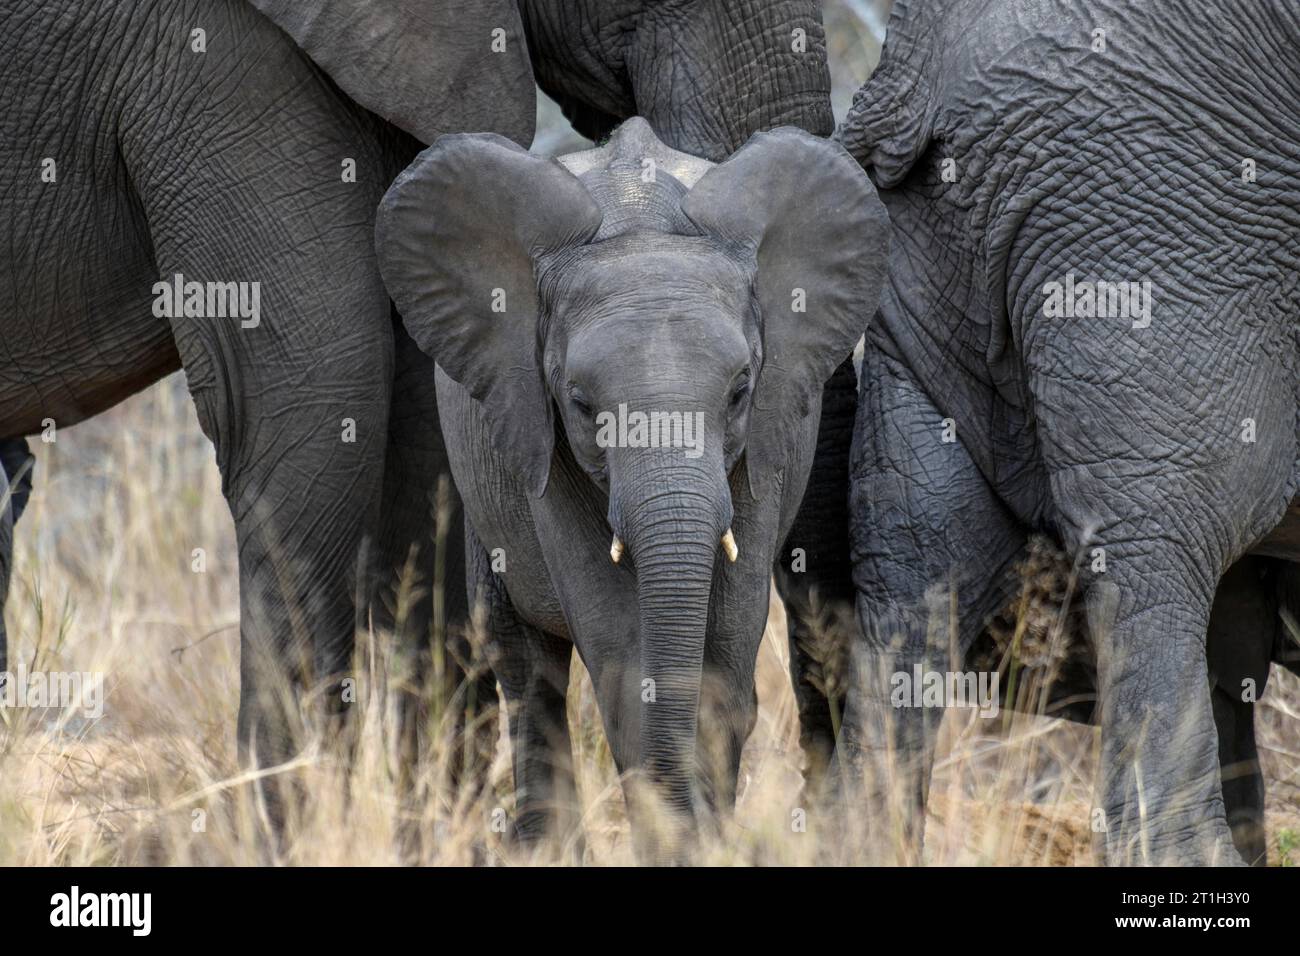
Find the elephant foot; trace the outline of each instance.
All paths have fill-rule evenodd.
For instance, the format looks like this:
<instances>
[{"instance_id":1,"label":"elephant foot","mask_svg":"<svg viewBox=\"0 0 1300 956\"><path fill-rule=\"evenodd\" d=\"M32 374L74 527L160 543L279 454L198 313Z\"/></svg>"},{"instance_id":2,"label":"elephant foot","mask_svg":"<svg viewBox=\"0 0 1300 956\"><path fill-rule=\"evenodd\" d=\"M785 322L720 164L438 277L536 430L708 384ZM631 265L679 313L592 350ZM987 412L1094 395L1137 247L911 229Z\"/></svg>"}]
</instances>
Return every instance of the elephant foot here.
<instances>
[{"instance_id":1,"label":"elephant foot","mask_svg":"<svg viewBox=\"0 0 1300 956\"><path fill-rule=\"evenodd\" d=\"M1267 856L1266 835L1262 820L1252 812L1248 811L1231 816L1228 821L1234 846L1247 865L1260 866L1267 866Z\"/></svg>"},{"instance_id":2,"label":"elephant foot","mask_svg":"<svg viewBox=\"0 0 1300 956\"><path fill-rule=\"evenodd\" d=\"M1232 833L1224 819L1204 823L1197 827L1169 834L1142 832L1116 839L1106 839L1101 855L1101 862L1108 866L1173 866L1177 867L1242 866L1247 865L1233 840Z\"/></svg>"}]
</instances>

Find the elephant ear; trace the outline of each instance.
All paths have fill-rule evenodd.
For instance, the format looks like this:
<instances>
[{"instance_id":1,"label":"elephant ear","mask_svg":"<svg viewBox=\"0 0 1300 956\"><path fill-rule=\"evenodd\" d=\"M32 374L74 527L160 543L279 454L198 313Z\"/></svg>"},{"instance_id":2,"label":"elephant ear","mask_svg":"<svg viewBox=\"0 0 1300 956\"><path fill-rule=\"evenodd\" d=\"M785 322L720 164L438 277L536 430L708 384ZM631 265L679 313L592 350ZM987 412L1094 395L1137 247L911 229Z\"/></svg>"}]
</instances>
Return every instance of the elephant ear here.
<instances>
[{"instance_id":1,"label":"elephant ear","mask_svg":"<svg viewBox=\"0 0 1300 956\"><path fill-rule=\"evenodd\" d=\"M484 407L495 446L522 475L531 494L539 497L545 492L554 440L551 405L542 370L535 260L589 240L600 227L602 212L580 181L557 162L532 154L496 134L458 134L443 137L425 151L397 178L380 203L376 226L376 249L383 279L415 343Z\"/></svg>"},{"instance_id":2,"label":"elephant ear","mask_svg":"<svg viewBox=\"0 0 1300 956\"><path fill-rule=\"evenodd\" d=\"M755 135L727 161L708 171L683 200L682 210L698 227L754 257L754 288L762 320L763 359L753 395L745 457L752 495L760 499L771 493L795 443L801 426L826 381L852 351L876 309L888 264L889 224L886 212L865 172L840 145L787 126Z\"/></svg>"},{"instance_id":3,"label":"elephant ear","mask_svg":"<svg viewBox=\"0 0 1300 956\"><path fill-rule=\"evenodd\" d=\"M516 0L252 0L253 5L274 22L357 103L395 124L427 144L443 133L490 129L528 147L534 135L535 89L527 44Z\"/></svg>"}]
</instances>

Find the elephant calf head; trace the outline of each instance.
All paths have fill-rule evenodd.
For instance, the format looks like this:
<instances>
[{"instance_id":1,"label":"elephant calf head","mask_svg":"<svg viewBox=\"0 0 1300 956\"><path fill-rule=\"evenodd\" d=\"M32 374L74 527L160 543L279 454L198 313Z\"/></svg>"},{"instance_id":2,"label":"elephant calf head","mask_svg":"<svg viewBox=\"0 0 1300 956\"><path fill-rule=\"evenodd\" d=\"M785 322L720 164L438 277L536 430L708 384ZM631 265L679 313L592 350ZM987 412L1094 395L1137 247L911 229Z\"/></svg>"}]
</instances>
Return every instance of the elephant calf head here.
<instances>
[{"instance_id":1,"label":"elephant calf head","mask_svg":"<svg viewBox=\"0 0 1300 956\"><path fill-rule=\"evenodd\" d=\"M798 458L806 422L826 379L851 351L874 309L886 265L887 217L867 177L839 145L790 128L757 134L727 162L715 165L666 148L641 119L624 124L605 147L556 160L535 156L496 135L448 135L424 152L393 185L381 206L376 233L384 279L418 345L481 404L497 446L535 497L570 490L547 490L554 457L569 453L608 504L612 560L625 562L636 578L641 678L655 681L655 702L640 719L640 763L674 806L690 813L696 801L695 749L702 668L715 577L748 546L730 531L736 507L781 509L785 476L807 474ZM752 599L766 607L767 568ZM753 555L772 555L776 540L754 547ZM751 500L732 502L733 487ZM746 481L729 478L743 464Z\"/></svg>"}]
</instances>

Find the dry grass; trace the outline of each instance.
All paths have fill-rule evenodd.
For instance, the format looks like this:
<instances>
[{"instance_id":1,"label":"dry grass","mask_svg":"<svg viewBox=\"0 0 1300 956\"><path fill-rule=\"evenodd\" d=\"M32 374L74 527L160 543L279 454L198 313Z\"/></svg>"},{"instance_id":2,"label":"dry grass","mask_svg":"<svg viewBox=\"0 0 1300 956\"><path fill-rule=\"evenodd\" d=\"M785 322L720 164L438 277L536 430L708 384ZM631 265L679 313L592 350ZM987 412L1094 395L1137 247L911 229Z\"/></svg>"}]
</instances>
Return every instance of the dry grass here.
<instances>
[{"instance_id":1,"label":"dry grass","mask_svg":"<svg viewBox=\"0 0 1300 956\"><path fill-rule=\"evenodd\" d=\"M435 740L421 770L421 802L404 801L397 779L391 706L384 688L384 652L369 639L353 727L357 740L350 774L326 734L314 739L292 770L309 794L278 845L271 837L258 792L235 759L234 734L238 683L237 586L232 530L210 448L200 434L181 382L175 378L36 449L39 457L33 501L19 529L15 577L8 610L12 658L37 669L104 672L108 693L103 719L88 722L75 712L0 710L0 864L356 864L521 862L493 830L494 811L511 809L507 749L499 747L490 791L475 797L447 785L448 741ZM931 798L926 856L929 863L1072 864L1089 862L1087 823L1095 734L1090 728L1034 717L985 722L969 711L952 711L944 725ZM760 720L744 754L736 819L703 846L698 860L716 864L860 862L862 841L802 797L801 760L781 609L774 604L759 661ZM585 842L545 848L541 857L610 865L634 862L621 791L599 724L589 683L576 662L570 705ZM1260 719L1269 785L1270 851L1276 863L1280 830L1300 831L1300 686L1290 675L1277 674ZM206 549L207 572L190 571L194 548ZM806 833L792 826L800 808L806 811Z\"/></svg>"}]
</instances>

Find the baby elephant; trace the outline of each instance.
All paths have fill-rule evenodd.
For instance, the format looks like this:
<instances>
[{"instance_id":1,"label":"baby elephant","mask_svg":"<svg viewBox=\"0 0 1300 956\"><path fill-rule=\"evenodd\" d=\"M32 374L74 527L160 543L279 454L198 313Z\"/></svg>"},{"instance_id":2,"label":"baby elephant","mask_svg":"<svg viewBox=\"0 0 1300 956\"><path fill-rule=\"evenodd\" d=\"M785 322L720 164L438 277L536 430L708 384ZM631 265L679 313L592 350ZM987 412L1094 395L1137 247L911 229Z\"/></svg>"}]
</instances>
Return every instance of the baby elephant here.
<instances>
[{"instance_id":1,"label":"baby elephant","mask_svg":"<svg viewBox=\"0 0 1300 956\"><path fill-rule=\"evenodd\" d=\"M391 187L379 210L377 244L383 277L417 344L437 361L437 403L451 463L470 521L470 597L486 606L491 659L507 699L518 804L515 833L532 840L557 824L556 809L570 805L571 753L564 709L571 651L575 645L593 680L605 729L620 772L639 771L660 809L652 841L648 802L628 800L642 849L679 847L706 811L732 808L741 749L756 720L755 661L765 624L773 560L799 505L814 451L822 385L851 351L877 305L887 253L888 219L870 181L839 145L788 127L758 134L726 162L716 165L665 147L642 119L632 119L603 148L546 160L494 135L448 135L426 150Z\"/></svg>"}]
</instances>

